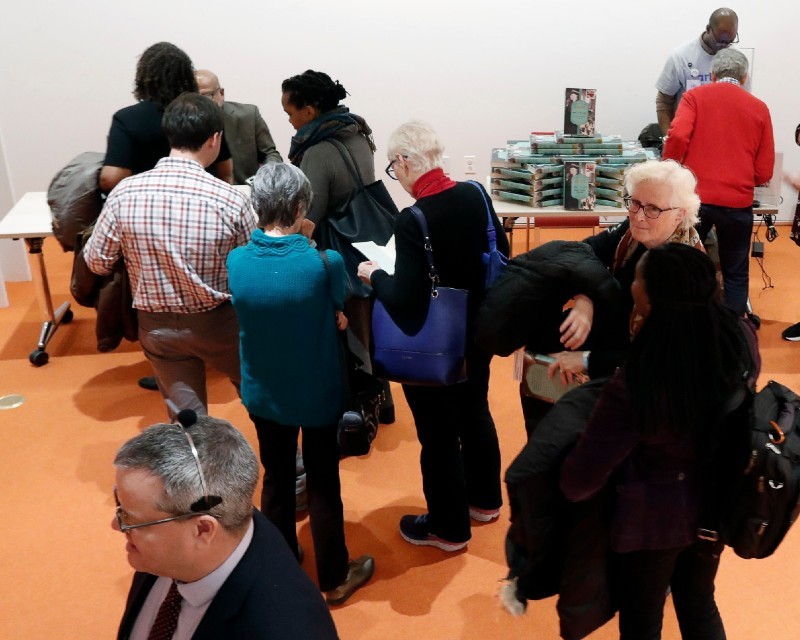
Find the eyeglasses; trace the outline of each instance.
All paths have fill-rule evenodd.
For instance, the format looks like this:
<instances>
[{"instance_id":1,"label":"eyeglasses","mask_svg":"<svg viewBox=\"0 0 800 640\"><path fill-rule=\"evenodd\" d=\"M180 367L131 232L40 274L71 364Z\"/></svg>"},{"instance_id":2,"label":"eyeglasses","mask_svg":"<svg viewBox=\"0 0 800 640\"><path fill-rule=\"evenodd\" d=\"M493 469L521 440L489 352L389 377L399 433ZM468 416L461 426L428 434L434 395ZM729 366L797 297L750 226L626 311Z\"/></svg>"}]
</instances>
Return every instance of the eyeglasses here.
<instances>
[{"instance_id":1,"label":"eyeglasses","mask_svg":"<svg viewBox=\"0 0 800 640\"><path fill-rule=\"evenodd\" d=\"M680 208L681 207L671 207L662 209L654 205L645 205L629 196L624 196L623 201L629 213L634 214L638 213L641 210L647 218L656 219L664 212Z\"/></svg>"},{"instance_id":2,"label":"eyeglasses","mask_svg":"<svg viewBox=\"0 0 800 640\"><path fill-rule=\"evenodd\" d=\"M118 526L121 532L126 533L131 530L165 523L185 519L196 517L203 515L212 515L208 511L194 512L189 512L166 518L147 522L134 524L130 525L125 523L124 519L127 515L119 502L116 488L114 488L114 495L116 506L116 510L115 514Z\"/></svg>"},{"instance_id":3,"label":"eyeglasses","mask_svg":"<svg viewBox=\"0 0 800 640\"><path fill-rule=\"evenodd\" d=\"M209 90L199 92L201 96L202 96L213 99L220 91L220 87L218 87L214 89L209 91Z\"/></svg>"},{"instance_id":4,"label":"eyeglasses","mask_svg":"<svg viewBox=\"0 0 800 640\"><path fill-rule=\"evenodd\" d=\"M404 155L398 155L398 157L389 162L384 172L393 180L398 180L393 167L394 163L401 157L407 160L408 156Z\"/></svg>"},{"instance_id":5,"label":"eyeglasses","mask_svg":"<svg viewBox=\"0 0 800 640\"><path fill-rule=\"evenodd\" d=\"M718 48L725 48L731 45L739 42L739 37L738 30L735 35L733 40L727 41L720 41L717 37L715 33L713 28L709 27L710 32Z\"/></svg>"},{"instance_id":6,"label":"eyeglasses","mask_svg":"<svg viewBox=\"0 0 800 640\"><path fill-rule=\"evenodd\" d=\"M208 488L195 444L187 428L196 422L198 416L192 411L181 411L178 415L179 424L177 426L186 437L197 469L203 493L202 497L190 505L189 512L158 520L130 525L124 523L123 518L124 510L119 501L116 488L114 488L114 495L116 506L116 517L118 526L123 533L134 529L161 524L173 521L205 515L219 516L210 513L211 509L223 502L221 496L209 495Z\"/></svg>"}]
</instances>

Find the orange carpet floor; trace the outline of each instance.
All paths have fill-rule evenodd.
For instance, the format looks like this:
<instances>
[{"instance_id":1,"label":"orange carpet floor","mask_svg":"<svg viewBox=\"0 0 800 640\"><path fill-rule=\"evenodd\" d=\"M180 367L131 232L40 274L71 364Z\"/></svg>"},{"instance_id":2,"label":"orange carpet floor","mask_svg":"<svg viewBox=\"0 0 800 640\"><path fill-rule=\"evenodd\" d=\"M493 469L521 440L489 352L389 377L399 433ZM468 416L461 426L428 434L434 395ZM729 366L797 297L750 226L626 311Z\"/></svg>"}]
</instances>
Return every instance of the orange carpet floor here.
<instances>
[{"instance_id":1,"label":"orange carpet floor","mask_svg":"<svg viewBox=\"0 0 800 640\"><path fill-rule=\"evenodd\" d=\"M0 413L0 640L37 638L94 639L115 637L132 573L126 562L123 536L111 529L113 471L111 461L120 444L150 424L166 419L159 394L138 389L137 378L152 373L137 344L126 343L113 353L96 353L93 310L75 307L75 321L60 328L49 347L50 363L38 369L27 362L38 338L42 317L33 283L8 283L11 306L0 310L0 395L22 394L24 405ZM395 638L444 639L559 638L554 599L530 603L526 616L514 619L498 607L496 591L505 571L503 543L509 517L505 508L498 523L475 526L468 550L452 555L435 549L410 546L400 538L397 527L401 515L425 511L418 463L419 447L402 390L396 388L397 422L382 428L370 456L343 461L341 469L348 546L353 556L372 553L378 567L371 583L333 613L341 638L383 640ZM795 609L800 597L796 571L800 557L800 531L794 530L771 559L745 561L726 551L717 583L718 601L731 639L795 640L798 636ZM780 340L780 331L800 318L800 250L788 240L788 227L780 227L780 239L766 246L765 264L775 288L763 291L759 266L752 264L751 300L762 321L760 337L764 362L761 383L774 378L800 391L800 345ZM490 398L506 467L523 445L524 430L510 358L493 361ZM232 421L257 446L254 430L230 383L214 374L209 379L210 414ZM45 242L45 253L55 304L67 299L71 254L64 254L52 239ZM303 566L314 577L309 524L306 519L298 523L300 541L308 555ZM665 612L664 639L680 637L670 604ZM615 621L591 635L592 640L618 638ZM580 236L554 230L543 238Z\"/></svg>"}]
</instances>

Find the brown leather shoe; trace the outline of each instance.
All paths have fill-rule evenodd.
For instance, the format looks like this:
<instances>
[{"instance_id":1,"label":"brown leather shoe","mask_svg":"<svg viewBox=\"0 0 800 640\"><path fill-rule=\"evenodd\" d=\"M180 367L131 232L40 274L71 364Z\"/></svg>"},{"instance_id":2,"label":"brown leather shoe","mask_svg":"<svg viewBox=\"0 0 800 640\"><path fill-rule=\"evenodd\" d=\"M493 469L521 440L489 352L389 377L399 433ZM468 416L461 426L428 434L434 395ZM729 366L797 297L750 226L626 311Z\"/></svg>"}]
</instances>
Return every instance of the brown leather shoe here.
<instances>
[{"instance_id":1,"label":"brown leather shoe","mask_svg":"<svg viewBox=\"0 0 800 640\"><path fill-rule=\"evenodd\" d=\"M328 604L333 605L339 605L344 604L351 595L361 587L368 582L374 573L375 567L374 561L372 557L368 555L363 555L357 559L349 561L346 580L336 588L325 593L325 597Z\"/></svg>"}]
</instances>

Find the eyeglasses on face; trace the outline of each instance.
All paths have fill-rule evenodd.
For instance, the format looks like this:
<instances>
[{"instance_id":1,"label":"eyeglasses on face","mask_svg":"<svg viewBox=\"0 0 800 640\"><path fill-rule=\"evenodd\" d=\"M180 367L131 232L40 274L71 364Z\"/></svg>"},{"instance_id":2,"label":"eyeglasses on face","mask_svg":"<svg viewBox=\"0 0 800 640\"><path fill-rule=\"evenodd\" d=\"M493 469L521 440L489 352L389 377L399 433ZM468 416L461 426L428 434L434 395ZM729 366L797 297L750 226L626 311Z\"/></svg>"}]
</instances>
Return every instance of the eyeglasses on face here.
<instances>
[{"instance_id":1,"label":"eyeglasses on face","mask_svg":"<svg viewBox=\"0 0 800 640\"><path fill-rule=\"evenodd\" d=\"M157 525L178 520L186 519L203 515L212 515L207 511L185 513L170 517L148 522L132 524L126 524L124 521L127 516L119 501L116 488L114 488L114 495L116 506L116 510L115 514L118 526L121 532L126 533L131 530L146 527Z\"/></svg>"},{"instance_id":2,"label":"eyeglasses on face","mask_svg":"<svg viewBox=\"0 0 800 640\"><path fill-rule=\"evenodd\" d=\"M406 160L409 157L405 155L398 155L396 158L390 161L385 170L385 173L393 180L398 180L393 166L396 161L401 157Z\"/></svg>"},{"instance_id":3,"label":"eyeglasses on face","mask_svg":"<svg viewBox=\"0 0 800 640\"><path fill-rule=\"evenodd\" d=\"M645 205L629 196L624 196L623 201L629 213L634 214L638 213L641 210L647 218L653 219L657 219L663 212L680 208L678 207L660 208L654 205Z\"/></svg>"},{"instance_id":4,"label":"eyeglasses on face","mask_svg":"<svg viewBox=\"0 0 800 640\"><path fill-rule=\"evenodd\" d=\"M713 28L710 27L709 29L712 36L718 48L725 48L731 45L739 42L739 36L738 31L734 36L733 40L720 40L717 36Z\"/></svg>"},{"instance_id":5,"label":"eyeglasses on face","mask_svg":"<svg viewBox=\"0 0 800 640\"><path fill-rule=\"evenodd\" d=\"M218 86L216 89L210 90L200 91L200 95L201 95L208 98L212 98L212 99L220 92L220 88Z\"/></svg>"}]
</instances>

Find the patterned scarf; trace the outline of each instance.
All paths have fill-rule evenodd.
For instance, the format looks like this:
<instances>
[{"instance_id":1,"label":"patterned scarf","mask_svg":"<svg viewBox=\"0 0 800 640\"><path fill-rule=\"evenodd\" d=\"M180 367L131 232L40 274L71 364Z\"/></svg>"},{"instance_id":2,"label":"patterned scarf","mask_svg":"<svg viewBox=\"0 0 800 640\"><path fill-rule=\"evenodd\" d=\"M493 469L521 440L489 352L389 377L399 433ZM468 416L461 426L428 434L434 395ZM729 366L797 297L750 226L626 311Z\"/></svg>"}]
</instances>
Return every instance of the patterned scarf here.
<instances>
[{"instance_id":1,"label":"patterned scarf","mask_svg":"<svg viewBox=\"0 0 800 640\"><path fill-rule=\"evenodd\" d=\"M617 246L611 268L612 273L623 267L631 258L640 246L640 243L634 239L629 227ZM705 250L699 237L699 235L694 227L687 229L680 227L666 240L664 244L671 243L677 243L691 246L705 253ZM631 312L629 329L631 338L635 335L639 328L643 319L634 308Z\"/></svg>"},{"instance_id":2,"label":"patterned scarf","mask_svg":"<svg viewBox=\"0 0 800 640\"><path fill-rule=\"evenodd\" d=\"M299 166L305 151L316 144L329 138L335 137L339 132L348 127L355 127L356 131L366 138L374 154L375 147L372 137L372 131L363 118L349 112L347 107L341 105L324 113L299 129L292 139L289 154L289 158L292 164Z\"/></svg>"}]
</instances>

